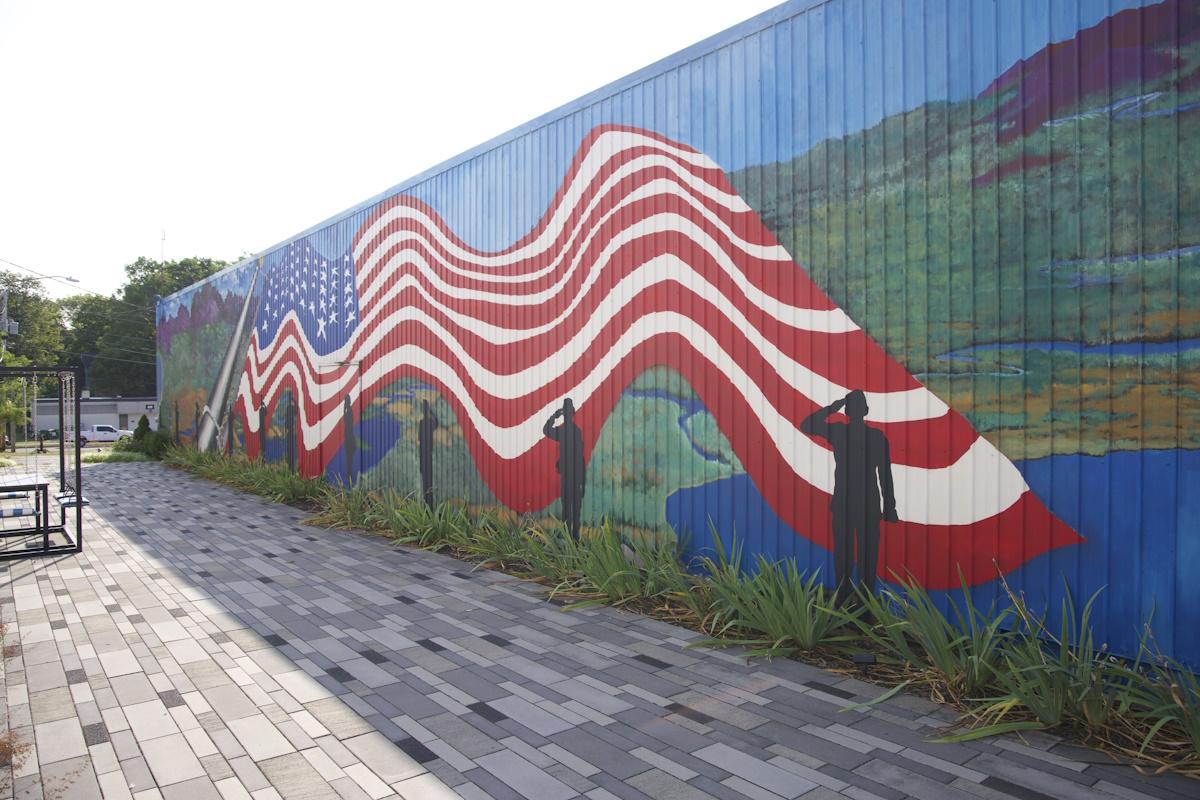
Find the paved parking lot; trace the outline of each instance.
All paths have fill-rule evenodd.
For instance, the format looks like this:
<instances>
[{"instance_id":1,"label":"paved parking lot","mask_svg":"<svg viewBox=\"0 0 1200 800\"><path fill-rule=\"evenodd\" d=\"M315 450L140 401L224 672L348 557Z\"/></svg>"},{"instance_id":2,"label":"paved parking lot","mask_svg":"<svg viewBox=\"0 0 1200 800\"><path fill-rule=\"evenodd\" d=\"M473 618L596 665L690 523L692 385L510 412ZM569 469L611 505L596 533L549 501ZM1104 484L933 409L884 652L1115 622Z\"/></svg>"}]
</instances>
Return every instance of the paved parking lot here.
<instances>
[{"instance_id":1,"label":"paved parking lot","mask_svg":"<svg viewBox=\"0 0 1200 800\"><path fill-rule=\"evenodd\" d=\"M845 708L879 693L875 688L792 661L746 662L732 653L684 648L694 633L606 608L569 613L546 601L537 587L438 555L393 547L384 539L303 526L303 514L153 464L88 466L85 552L81 555L0 565L0 607L12 646L3 675L6 724L36 748L8 784L17 796L136 798L482 798L547 800L633 798L1074 798L1180 798L1200 796L1200 784L1175 777L1146 778L1103 757L1041 735L941 746L927 741L952 716L921 700L904 696L867 711Z\"/></svg>"}]
</instances>

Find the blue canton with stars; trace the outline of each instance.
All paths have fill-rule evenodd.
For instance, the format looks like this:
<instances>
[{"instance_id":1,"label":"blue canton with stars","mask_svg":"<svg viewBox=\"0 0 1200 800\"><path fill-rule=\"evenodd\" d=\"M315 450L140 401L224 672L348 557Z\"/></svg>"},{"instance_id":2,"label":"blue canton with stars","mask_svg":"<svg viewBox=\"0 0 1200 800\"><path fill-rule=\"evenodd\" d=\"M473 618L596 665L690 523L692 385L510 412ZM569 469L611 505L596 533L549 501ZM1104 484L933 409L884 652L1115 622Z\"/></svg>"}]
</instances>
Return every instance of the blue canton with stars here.
<instances>
[{"instance_id":1,"label":"blue canton with stars","mask_svg":"<svg viewBox=\"0 0 1200 800\"><path fill-rule=\"evenodd\" d=\"M273 340L290 312L294 312L308 342L318 354L325 355L343 346L357 326L359 313L355 271L349 252L333 257L324 256L306 240L301 240L267 256L259 279L260 293L259 309L255 324L261 346Z\"/></svg>"}]
</instances>

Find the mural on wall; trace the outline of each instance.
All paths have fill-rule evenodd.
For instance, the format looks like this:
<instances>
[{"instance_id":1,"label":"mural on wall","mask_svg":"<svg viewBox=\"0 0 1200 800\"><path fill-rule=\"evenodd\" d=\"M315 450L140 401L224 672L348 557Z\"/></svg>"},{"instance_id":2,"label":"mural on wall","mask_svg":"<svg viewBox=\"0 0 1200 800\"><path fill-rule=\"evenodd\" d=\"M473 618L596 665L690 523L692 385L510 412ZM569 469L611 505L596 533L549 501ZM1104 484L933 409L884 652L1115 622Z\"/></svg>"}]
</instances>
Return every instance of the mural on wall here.
<instances>
[{"instance_id":1,"label":"mural on wall","mask_svg":"<svg viewBox=\"0 0 1200 800\"><path fill-rule=\"evenodd\" d=\"M678 535L692 554L730 543L819 572L830 589L912 576L943 598L959 593L959 568L981 604L1002 593L997 574L1055 613L1064 575L1077 598L1120 580L1097 604L1097 635L1127 653L1152 609L1159 645L1199 664L1200 588L1186 578L1200 567L1200 501L1185 489L1200 478L1200 188L1200 6L1176 0L1026 2L1004 26L992 0L900 2L907 25L888 26L879 0L835 0L732 37L727 44L663 67L661 74L578 108L327 224L166 301L158 309L163 409L173 402L180 439L193 443L211 414L214 442L313 474L424 498L561 518L577 533L608 520L635 535ZM217 391L230 348L236 355L224 393Z\"/></svg>"},{"instance_id":2,"label":"mural on wall","mask_svg":"<svg viewBox=\"0 0 1200 800\"><path fill-rule=\"evenodd\" d=\"M344 443L346 404L361 409L388 383L403 376L425 381L447 400L463 429L472 460L491 493L509 509L538 512L558 496L573 533L578 533L587 457L627 384L650 367L669 366L687 379L772 509L798 533L829 549L841 519L830 511L835 492L834 436L810 437L799 426L815 410L861 386L858 410L870 405L872 430L890 442L895 504L889 542L878 561L883 574L909 574L933 589L954 586L960 564L971 583L992 579L1037 554L1079 541L1029 491L1018 470L960 416L903 370L806 277L710 159L693 149L643 130L602 126L587 136L542 223L513 248L493 254L471 250L430 207L404 194L385 201L359 228L348 251L333 260L300 243L267 263L263 295L237 394L236 411L250 430L260 423L256 408L274 405L285 386L297 391L293 426L301 471L320 475Z\"/></svg>"}]
</instances>

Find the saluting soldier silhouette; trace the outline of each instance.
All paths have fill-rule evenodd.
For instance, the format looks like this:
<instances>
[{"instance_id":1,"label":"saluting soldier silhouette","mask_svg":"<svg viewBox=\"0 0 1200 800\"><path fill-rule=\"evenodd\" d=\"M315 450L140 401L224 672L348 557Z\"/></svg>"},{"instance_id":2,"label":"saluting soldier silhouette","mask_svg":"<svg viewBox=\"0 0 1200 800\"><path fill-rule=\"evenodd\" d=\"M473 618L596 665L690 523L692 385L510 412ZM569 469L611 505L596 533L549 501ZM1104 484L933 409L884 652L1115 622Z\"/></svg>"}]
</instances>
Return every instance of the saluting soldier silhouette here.
<instances>
[{"instance_id":1,"label":"saluting soldier silhouette","mask_svg":"<svg viewBox=\"0 0 1200 800\"><path fill-rule=\"evenodd\" d=\"M586 467L581 429L574 422L575 409L572 399L566 398L560 408L544 423L543 434L558 443L559 453L556 468L560 475L562 515L572 536L577 539L579 535L581 509L586 483ZM555 422L561 416L563 421L561 425L556 427Z\"/></svg>"},{"instance_id":2,"label":"saluting soldier silhouette","mask_svg":"<svg viewBox=\"0 0 1200 800\"><path fill-rule=\"evenodd\" d=\"M881 519L891 522L898 521L895 501L888 440L880 429L864 424L869 408L863 390L854 390L841 399L811 414L801 423L800 430L805 434L822 437L830 443L835 457L835 484L831 502L834 549L834 566L838 600L842 601L851 590L853 568L857 562L859 583L872 593L875 589ZM843 409L850 423L828 422L828 417Z\"/></svg>"},{"instance_id":3,"label":"saluting soldier silhouette","mask_svg":"<svg viewBox=\"0 0 1200 800\"><path fill-rule=\"evenodd\" d=\"M285 434L286 456L289 470L294 472L296 469L297 457L296 438L297 434L296 421L297 414L294 398L290 398L286 408L285 419Z\"/></svg>"},{"instance_id":4,"label":"saluting soldier silhouette","mask_svg":"<svg viewBox=\"0 0 1200 800\"><path fill-rule=\"evenodd\" d=\"M422 403L423 415L418 426L419 466L423 497L428 507L432 508L434 504L433 483L433 442L434 434L440 424L428 401L423 399Z\"/></svg>"},{"instance_id":5,"label":"saluting soldier silhouette","mask_svg":"<svg viewBox=\"0 0 1200 800\"><path fill-rule=\"evenodd\" d=\"M192 430L192 442L199 448L199 434L201 423L201 410L199 402L194 403L194 426Z\"/></svg>"},{"instance_id":6,"label":"saluting soldier silhouette","mask_svg":"<svg viewBox=\"0 0 1200 800\"><path fill-rule=\"evenodd\" d=\"M259 409L259 430L260 456L265 462L270 421L270 417L268 411L265 398Z\"/></svg>"},{"instance_id":7,"label":"saluting soldier silhouette","mask_svg":"<svg viewBox=\"0 0 1200 800\"><path fill-rule=\"evenodd\" d=\"M344 449L347 479L353 485L355 478L356 457L358 449L358 443L355 431L353 409L348 395L344 400L343 407Z\"/></svg>"}]
</instances>

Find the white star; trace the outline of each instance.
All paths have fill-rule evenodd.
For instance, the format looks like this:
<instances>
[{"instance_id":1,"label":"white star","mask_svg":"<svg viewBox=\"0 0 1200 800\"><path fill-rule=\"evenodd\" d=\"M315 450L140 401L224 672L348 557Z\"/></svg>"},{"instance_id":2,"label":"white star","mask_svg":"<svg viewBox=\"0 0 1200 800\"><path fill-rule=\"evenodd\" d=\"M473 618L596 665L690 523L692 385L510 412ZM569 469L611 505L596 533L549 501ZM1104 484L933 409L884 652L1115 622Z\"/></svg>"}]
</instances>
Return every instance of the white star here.
<instances>
[{"instance_id":1,"label":"white star","mask_svg":"<svg viewBox=\"0 0 1200 800\"><path fill-rule=\"evenodd\" d=\"M325 338L325 327L326 323L325 318L321 317L317 319L318 328L317 331L317 338Z\"/></svg>"},{"instance_id":2,"label":"white star","mask_svg":"<svg viewBox=\"0 0 1200 800\"><path fill-rule=\"evenodd\" d=\"M353 305L354 299L352 295L347 295L344 305L348 307L349 306Z\"/></svg>"},{"instance_id":3,"label":"white star","mask_svg":"<svg viewBox=\"0 0 1200 800\"><path fill-rule=\"evenodd\" d=\"M355 318L355 313L352 308L348 313L345 323L345 326L348 327L352 324Z\"/></svg>"},{"instance_id":4,"label":"white star","mask_svg":"<svg viewBox=\"0 0 1200 800\"><path fill-rule=\"evenodd\" d=\"M336 308L331 311L329 318L329 321L335 323L338 321L338 313Z\"/></svg>"}]
</instances>

